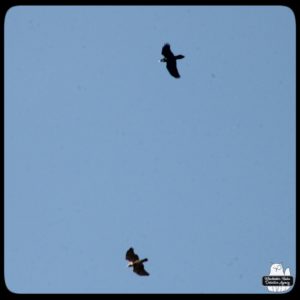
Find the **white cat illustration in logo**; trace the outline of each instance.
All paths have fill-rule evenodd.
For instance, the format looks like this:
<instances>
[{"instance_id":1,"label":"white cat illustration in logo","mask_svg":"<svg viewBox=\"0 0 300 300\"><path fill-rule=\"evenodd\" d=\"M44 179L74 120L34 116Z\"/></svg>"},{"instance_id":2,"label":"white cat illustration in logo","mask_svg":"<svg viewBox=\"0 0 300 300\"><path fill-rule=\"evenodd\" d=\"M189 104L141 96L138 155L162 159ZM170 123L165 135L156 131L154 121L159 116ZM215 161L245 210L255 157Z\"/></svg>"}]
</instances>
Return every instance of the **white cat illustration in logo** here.
<instances>
[{"instance_id":1,"label":"white cat illustration in logo","mask_svg":"<svg viewBox=\"0 0 300 300\"><path fill-rule=\"evenodd\" d=\"M287 267L284 273L282 264L272 264L271 268L270 269L270 276L290 276L290 269L288 268ZM282 292L286 291L292 287L286 286L267 286L268 290L274 292Z\"/></svg>"}]
</instances>

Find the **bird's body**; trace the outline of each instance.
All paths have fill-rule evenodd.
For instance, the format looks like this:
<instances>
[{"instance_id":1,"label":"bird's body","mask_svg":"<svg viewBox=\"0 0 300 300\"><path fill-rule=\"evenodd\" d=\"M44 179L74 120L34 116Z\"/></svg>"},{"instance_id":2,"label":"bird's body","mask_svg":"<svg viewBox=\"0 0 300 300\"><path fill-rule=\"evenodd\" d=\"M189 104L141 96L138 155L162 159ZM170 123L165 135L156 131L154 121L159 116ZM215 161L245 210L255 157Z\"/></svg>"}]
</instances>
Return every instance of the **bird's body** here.
<instances>
[{"instance_id":1,"label":"bird's body","mask_svg":"<svg viewBox=\"0 0 300 300\"><path fill-rule=\"evenodd\" d=\"M166 66L169 72L172 76L176 78L181 78L177 69L177 65L176 61L179 59L181 59L185 57L182 55L177 55L175 56L172 52L170 48L170 44L165 44L162 49L162 50L161 54L165 57L159 61L164 62L166 62Z\"/></svg>"},{"instance_id":2,"label":"bird's body","mask_svg":"<svg viewBox=\"0 0 300 300\"><path fill-rule=\"evenodd\" d=\"M129 261L128 266L133 268L133 272L141 276L148 276L149 274L144 268L144 267L143 263L148 261L148 259L147 258L143 259L140 260L137 254L134 253L134 249L133 248L129 248L126 253L126 260L128 260Z\"/></svg>"}]
</instances>

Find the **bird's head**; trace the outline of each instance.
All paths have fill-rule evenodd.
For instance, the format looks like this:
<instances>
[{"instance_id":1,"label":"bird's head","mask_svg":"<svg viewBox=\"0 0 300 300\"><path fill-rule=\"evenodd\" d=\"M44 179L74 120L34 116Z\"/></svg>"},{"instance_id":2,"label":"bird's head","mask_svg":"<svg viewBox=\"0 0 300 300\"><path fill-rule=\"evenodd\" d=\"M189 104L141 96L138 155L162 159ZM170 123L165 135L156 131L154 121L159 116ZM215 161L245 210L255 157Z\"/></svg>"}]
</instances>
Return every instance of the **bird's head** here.
<instances>
[{"instance_id":1,"label":"bird's head","mask_svg":"<svg viewBox=\"0 0 300 300\"><path fill-rule=\"evenodd\" d=\"M158 61L160 62L166 62L167 61L166 58L163 58Z\"/></svg>"},{"instance_id":2,"label":"bird's head","mask_svg":"<svg viewBox=\"0 0 300 300\"><path fill-rule=\"evenodd\" d=\"M133 262L129 262L127 266L128 267L133 267Z\"/></svg>"}]
</instances>

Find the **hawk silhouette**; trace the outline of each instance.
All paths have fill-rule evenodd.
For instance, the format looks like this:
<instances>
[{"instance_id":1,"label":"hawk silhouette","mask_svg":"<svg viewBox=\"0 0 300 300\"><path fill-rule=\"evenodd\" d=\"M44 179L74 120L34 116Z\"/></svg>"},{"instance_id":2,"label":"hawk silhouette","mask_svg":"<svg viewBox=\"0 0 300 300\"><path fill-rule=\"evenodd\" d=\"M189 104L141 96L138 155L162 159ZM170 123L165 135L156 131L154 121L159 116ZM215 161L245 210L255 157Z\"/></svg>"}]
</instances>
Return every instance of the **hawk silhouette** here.
<instances>
[{"instance_id":1,"label":"hawk silhouette","mask_svg":"<svg viewBox=\"0 0 300 300\"><path fill-rule=\"evenodd\" d=\"M129 267L133 267L133 272L141 276L148 276L149 274L144 268L144 267L143 263L149 260L147 258L143 259L140 260L138 255L134 253L134 249L133 248L129 248L126 253L126 260L129 261L128 266Z\"/></svg>"},{"instance_id":2,"label":"hawk silhouette","mask_svg":"<svg viewBox=\"0 0 300 300\"><path fill-rule=\"evenodd\" d=\"M165 57L159 61L164 62L166 62L166 65L167 69L172 76L176 78L180 78L179 71L178 73L176 62L177 59L181 59L185 57L182 55L177 55L175 56L172 52L170 48L170 44L167 43L163 46L161 54Z\"/></svg>"}]
</instances>

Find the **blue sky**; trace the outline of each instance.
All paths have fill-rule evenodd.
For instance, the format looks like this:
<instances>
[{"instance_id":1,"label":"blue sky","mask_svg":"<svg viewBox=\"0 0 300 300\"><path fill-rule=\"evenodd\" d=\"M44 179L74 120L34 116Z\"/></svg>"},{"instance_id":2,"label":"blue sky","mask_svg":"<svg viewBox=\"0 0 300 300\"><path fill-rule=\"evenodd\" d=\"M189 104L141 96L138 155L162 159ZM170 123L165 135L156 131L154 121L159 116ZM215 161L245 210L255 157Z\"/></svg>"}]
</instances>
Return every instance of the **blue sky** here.
<instances>
[{"instance_id":1,"label":"blue sky","mask_svg":"<svg viewBox=\"0 0 300 300\"><path fill-rule=\"evenodd\" d=\"M5 280L8 288L15 293L270 293L262 284L262 276L268 275L272 263L280 263L295 276L295 21L292 10L283 6L184 6L134 7L86 6L76 7L19 6L8 10L5 21ZM168 41L174 53L186 55L178 64L181 79L172 78L160 60L162 47ZM146 266L150 277L139 277L126 267L125 251L132 246L141 257L149 257Z\"/></svg>"}]
</instances>

